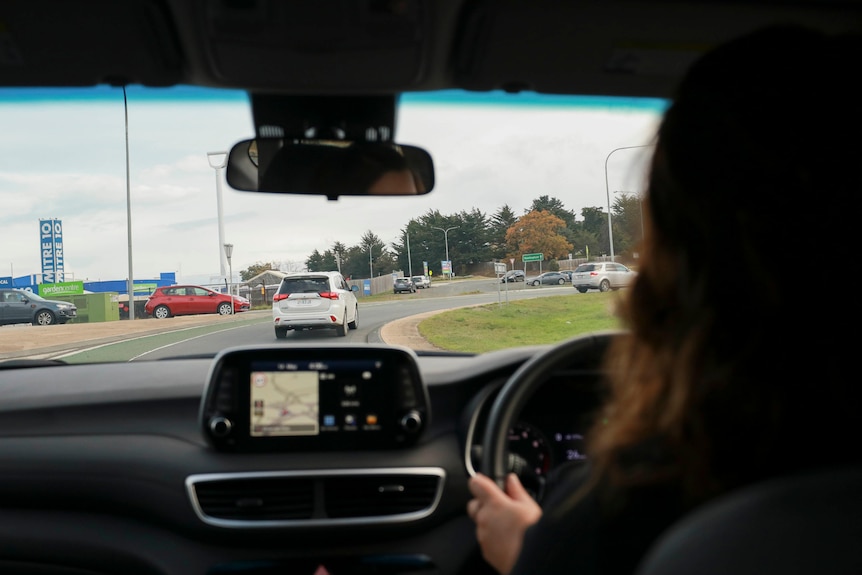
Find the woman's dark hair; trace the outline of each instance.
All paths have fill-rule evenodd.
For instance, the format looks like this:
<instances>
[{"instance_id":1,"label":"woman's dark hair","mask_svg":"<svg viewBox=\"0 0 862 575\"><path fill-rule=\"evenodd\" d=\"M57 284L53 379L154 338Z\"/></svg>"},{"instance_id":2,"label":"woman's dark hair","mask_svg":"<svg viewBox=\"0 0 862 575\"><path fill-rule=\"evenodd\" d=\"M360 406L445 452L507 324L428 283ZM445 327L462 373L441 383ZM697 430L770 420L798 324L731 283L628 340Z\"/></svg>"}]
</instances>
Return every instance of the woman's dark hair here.
<instances>
[{"instance_id":1,"label":"woman's dark hair","mask_svg":"<svg viewBox=\"0 0 862 575\"><path fill-rule=\"evenodd\" d=\"M862 94L858 79L862 53L859 36L830 36L800 27L779 27L760 30L710 51L690 68L660 126L648 182L645 235L638 278L621 303L620 314L629 331L614 343L607 357L611 397L592 435L591 451L596 473L617 489L673 481L681 484L689 502L697 502L742 483L808 466L859 460L857 414L860 408L854 331L860 327L854 284L862 183Z\"/></svg>"}]
</instances>

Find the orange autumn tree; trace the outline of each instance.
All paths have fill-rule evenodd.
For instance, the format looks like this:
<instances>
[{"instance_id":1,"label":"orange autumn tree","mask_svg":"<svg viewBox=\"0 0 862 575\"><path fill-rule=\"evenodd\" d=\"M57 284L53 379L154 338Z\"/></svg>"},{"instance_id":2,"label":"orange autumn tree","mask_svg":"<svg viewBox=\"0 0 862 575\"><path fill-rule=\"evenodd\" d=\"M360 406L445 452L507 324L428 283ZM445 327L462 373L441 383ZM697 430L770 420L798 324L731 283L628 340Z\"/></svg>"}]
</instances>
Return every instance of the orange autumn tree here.
<instances>
[{"instance_id":1,"label":"orange autumn tree","mask_svg":"<svg viewBox=\"0 0 862 575\"><path fill-rule=\"evenodd\" d=\"M543 253L545 261L566 257L573 249L573 245L567 241L563 234L566 227L565 221L549 212L542 209L542 211L532 211L519 218L506 232L507 257L519 259L525 254L536 253Z\"/></svg>"}]
</instances>

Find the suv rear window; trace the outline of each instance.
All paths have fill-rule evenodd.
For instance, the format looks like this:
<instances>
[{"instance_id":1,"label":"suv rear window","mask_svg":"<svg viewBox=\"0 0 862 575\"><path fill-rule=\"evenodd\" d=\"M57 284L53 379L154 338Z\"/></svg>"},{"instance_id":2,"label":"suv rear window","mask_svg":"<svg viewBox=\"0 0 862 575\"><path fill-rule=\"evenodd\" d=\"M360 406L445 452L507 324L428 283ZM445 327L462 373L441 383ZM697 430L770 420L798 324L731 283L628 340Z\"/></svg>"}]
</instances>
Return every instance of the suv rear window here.
<instances>
[{"instance_id":1,"label":"suv rear window","mask_svg":"<svg viewBox=\"0 0 862 575\"><path fill-rule=\"evenodd\" d=\"M597 264L581 264L576 268L575 272L584 272L595 271L599 269Z\"/></svg>"},{"instance_id":2,"label":"suv rear window","mask_svg":"<svg viewBox=\"0 0 862 575\"><path fill-rule=\"evenodd\" d=\"M329 279L326 277L307 277L305 278L285 278L282 282L279 288L278 294L305 293L318 293L331 291L329 285Z\"/></svg>"}]
</instances>

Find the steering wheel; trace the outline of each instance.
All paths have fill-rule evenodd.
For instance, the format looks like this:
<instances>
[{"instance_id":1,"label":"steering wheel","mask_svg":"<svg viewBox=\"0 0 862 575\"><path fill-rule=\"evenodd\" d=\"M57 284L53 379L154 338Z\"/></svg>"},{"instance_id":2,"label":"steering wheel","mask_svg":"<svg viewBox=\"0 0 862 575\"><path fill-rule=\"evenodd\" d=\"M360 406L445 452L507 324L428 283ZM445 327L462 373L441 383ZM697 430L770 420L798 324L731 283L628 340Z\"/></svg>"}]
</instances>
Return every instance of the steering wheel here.
<instances>
[{"instance_id":1,"label":"steering wheel","mask_svg":"<svg viewBox=\"0 0 862 575\"><path fill-rule=\"evenodd\" d=\"M491 406L485 429L480 464L482 473L494 480L501 488L505 489L505 479L509 469L508 432L516 422L520 413L530 398L554 372L561 368L579 365L590 368L598 368L609 344L620 331L602 331L580 336L567 340L532 358L520 366L502 387Z\"/></svg>"}]
</instances>

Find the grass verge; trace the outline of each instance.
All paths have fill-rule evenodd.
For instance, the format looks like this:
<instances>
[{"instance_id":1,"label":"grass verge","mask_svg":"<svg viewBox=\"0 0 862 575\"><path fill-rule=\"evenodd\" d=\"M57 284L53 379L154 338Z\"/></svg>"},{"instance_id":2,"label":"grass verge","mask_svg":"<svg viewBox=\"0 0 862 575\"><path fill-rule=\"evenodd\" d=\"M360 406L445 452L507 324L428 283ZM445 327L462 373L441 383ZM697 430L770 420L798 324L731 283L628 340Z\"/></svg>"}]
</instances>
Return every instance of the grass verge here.
<instances>
[{"instance_id":1,"label":"grass verge","mask_svg":"<svg viewBox=\"0 0 862 575\"><path fill-rule=\"evenodd\" d=\"M622 327L615 313L615 304L620 296L620 292L588 293L554 297L545 297L501 304L493 304L457 309L435 315L422 321L418 327L420 334L437 347L443 349L462 352L481 353L516 346L556 343L580 334L599 330L616 329Z\"/></svg>"}]
</instances>

